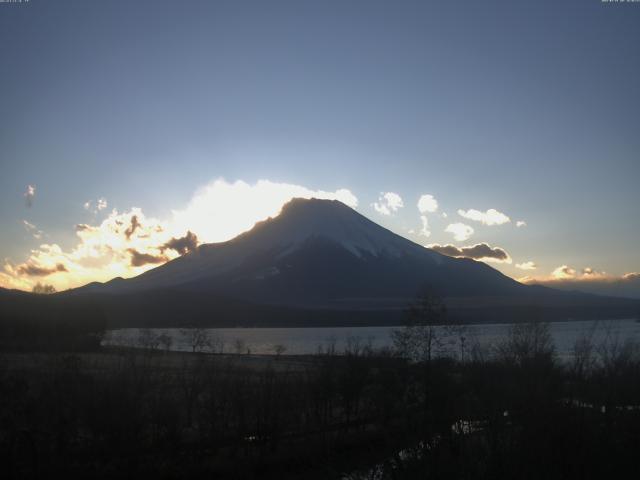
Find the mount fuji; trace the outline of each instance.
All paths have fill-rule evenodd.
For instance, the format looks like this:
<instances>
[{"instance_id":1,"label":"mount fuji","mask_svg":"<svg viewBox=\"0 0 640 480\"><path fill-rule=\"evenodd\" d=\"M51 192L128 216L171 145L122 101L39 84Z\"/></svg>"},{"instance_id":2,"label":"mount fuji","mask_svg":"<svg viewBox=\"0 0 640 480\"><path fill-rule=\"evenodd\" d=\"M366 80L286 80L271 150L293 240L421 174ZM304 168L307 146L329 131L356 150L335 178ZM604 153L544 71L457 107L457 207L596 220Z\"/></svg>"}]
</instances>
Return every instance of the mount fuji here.
<instances>
[{"instance_id":1,"label":"mount fuji","mask_svg":"<svg viewBox=\"0 0 640 480\"><path fill-rule=\"evenodd\" d=\"M626 315L629 309L637 309L637 302L558 291L544 287L523 285L481 262L444 256L385 229L339 201L312 199L294 199L285 205L278 216L258 223L250 230L226 242L200 245L197 249L131 279L118 278L105 283L93 283L63 294L94 298L104 306L110 318L117 324L202 324L223 326L248 325L306 326L310 325L391 324L399 322L402 311L420 292L428 290L444 298L452 314L468 321L504 321L540 315L556 318Z\"/></svg>"}]
</instances>

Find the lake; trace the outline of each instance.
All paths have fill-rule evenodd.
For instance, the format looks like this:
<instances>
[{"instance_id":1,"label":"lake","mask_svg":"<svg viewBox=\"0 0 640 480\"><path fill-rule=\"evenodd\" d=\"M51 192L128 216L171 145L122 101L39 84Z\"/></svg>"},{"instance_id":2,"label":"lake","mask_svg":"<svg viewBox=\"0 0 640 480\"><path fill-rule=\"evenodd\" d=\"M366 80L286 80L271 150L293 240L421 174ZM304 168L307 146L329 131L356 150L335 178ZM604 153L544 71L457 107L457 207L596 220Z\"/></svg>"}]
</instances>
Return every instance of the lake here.
<instances>
[{"instance_id":1,"label":"lake","mask_svg":"<svg viewBox=\"0 0 640 480\"><path fill-rule=\"evenodd\" d=\"M391 331L400 327L329 327L325 328L209 328L204 330L209 338L211 346L202 348L202 351L214 351L218 353L231 353L274 354L277 345L284 346L286 355L300 355L317 353L320 349L335 348L336 353L343 353L348 344L369 345L375 349L392 346ZM629 339L640 342L640 322L633 319L623 320L578 321L554 322L550 324L550 330L556 347L556 351L560 358L571 357L575 341L589 335L597 346L605 342L623 342ZM109 331L102 343L106 346L141 346L141 339L150 332L156 335L165 335L171 338L170 349L176 351L192 351L191 339L194 333L194 329L145 329L129 328ZM507 336L512 324L465 325L466 350L475 345L488 351ZM458 336L448 335L444 328L438 326L438 332L441 338L440 354L459 355L460 345Z\"/></svg>"}]
</instances>

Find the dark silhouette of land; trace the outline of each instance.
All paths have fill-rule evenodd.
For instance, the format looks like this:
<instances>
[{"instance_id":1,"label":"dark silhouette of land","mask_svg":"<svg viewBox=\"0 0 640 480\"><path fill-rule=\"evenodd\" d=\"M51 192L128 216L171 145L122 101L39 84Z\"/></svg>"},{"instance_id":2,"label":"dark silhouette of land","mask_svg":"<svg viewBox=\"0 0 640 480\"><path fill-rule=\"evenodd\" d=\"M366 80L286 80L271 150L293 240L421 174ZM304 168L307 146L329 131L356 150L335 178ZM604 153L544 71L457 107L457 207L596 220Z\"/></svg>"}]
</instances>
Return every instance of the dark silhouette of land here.
<instances>
[{"instance_id":1,"label":"dark silhouette of land","mask_svg":"<svg viewBox=\"0 0 640 480\"><path fill-rule=\"evenodd\" d=\"M103 284L95 283L57 294L70 304L77 302L94 304L111 327L180 327L187 324L213 327L256 326L335 326L396 325L402 322L402 312L418 291L427 286L446 301L450 316L461 322L503 322L541 320L628 318L640 313L640 300L597 296L521 284L484 263L464 258L452 258L419 245L380 226L339 201L295 199L284 206L281 215L257 224L250 230L227 242L202 245L185 250L182 256L133 278L117 278Z\"/></svg>"},{"instance_id":2,"label":"dark silhouette of land","mask_svg":"<svg viewBox=\"0 0 640 480\"><path fill-rule=\"evenodd\" d=\"M340 478L343 472L360 472L362 477L378 464L388 478L609 478L633 472L637 467L637 447L640 428L640 363L637 353L618 351L596 366L576 363L562 367L544 352L520 356L507 352L495 361L472 357L466 361L440 360L415 364L354 345L345 352L327 352L314 357L267 359L257 363L242 355L182 354L126 350L91 353L3 354L1 365L0 443L6 478L32 478L55 475L100 478L189 478L208 474L221 478Z\"/></svg>"},{"instance_id":3,"label":"dark silhouette of land","mask_svg":"<svg viewBox=\"0 0 640 480\"><path fill-rule=\"evenodd\" d=\"M0 458L7 478L194 478L370 478L375 470L380 478L475 478L498 479L552 478L575 479L628 477L638 470L637 447L640 436L640 353L638 343L612 337L594 345L587 334L577 342L570 362L556 359L547 323L518 323L491 353L466 340L464 326L450 319L441 299L419 301L408 312L394 339L394 349L374 350L362 339L350 338L343 352L328 342L315 356L287 357L285 344L270 356L251 356L239 345L236 354L179 353L167 351L171 343L143 329L136 348L105 349L98 346L104 323L92 308L69 310L64 297L41 296L24 295L33 307L10 319L3 309L0 366ZM446 324L458 337L460 354L452 358L438 358L431 353L438 340L435 324ZM49 312L46 317L37 315L44 304Z\"/></svg>"},{"instance_id":4,"label":"dark silhouette of land","mask_svg":"<svg viewBox=\"0 0 640 480\"><path fill-rule=\"evenodd\" d=\"M520 284L480 262L445 257L387 231L338 202L295 201L279 217L259 224L251 231L223 244L205 245L136 278L92 285L58 294L42 287L35 293L0 290L0 457L5 478L95 478L364 479L465 478L496 479L592 479L637 477L637 446L640 441L640 348L636 342L611 336L594 345L587 334L576 344L571 361L561 362L555 355L547 320L628 318L640 312L640 301L564 292ZM221 354L201 327L266 326L341 326L394 325L394 348L375 350L360 338L350 338L343 352L328 343L315 356L287 357L286 344L274 346L273 356L253 356L241 342ZM509 335L487 352L465 337L466 322L516 322ZM106 330L118 327L143 327L134 348L103 348L100 343ZM172 338L145 327L192 327L192 353L171 352ZM457 339L454 358L441 358L434 354L440 341L435 325L445 326ZM415 292L427 285L431 287L414 300Z\"/></svg>"}]
</instances>

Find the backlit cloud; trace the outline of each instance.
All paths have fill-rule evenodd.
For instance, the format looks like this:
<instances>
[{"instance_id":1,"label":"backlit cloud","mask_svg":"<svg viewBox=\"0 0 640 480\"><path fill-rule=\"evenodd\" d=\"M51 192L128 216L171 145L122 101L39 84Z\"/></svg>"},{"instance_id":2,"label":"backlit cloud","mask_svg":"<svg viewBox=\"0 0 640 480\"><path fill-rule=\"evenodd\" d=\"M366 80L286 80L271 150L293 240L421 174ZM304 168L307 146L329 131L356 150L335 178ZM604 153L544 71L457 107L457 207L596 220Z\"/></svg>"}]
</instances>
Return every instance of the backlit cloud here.
<instances>
[{"instance_id":1,"label":"backlit cloud","mask_svg":"<svg viewBox=\"0 0 640 480\"><path fill-rule=\"evenodd\" d=\"M534 261L526 261L528 262L519 263L515 265L516 268L524 270L534 270L538 267L537 266Z\"/></svg>"},{"instance_id":2,"label":"backlit cloud","mask_svg":"<svg viewBox=\"0 0 640 480\"><path fill-rule=\"evenodd\" d=\"M254 184L239 181L231 183L219 179L196 192L185 208L173 211L163 220L146 216L140 207L121 212L114 209L101 223L79 223L75 225L76 245L64 250L57 244L43 244L31 251L25 261L18 264L6 261L0 272L0 287L29 290L43 277L59 291L96 281L107 281L118 276L126 278L134 276L195 249L198 244L226 241L251 228L256 222L278 215L283 205L293 198L316 198L338 200L355 209L359 200L346 188L333 191L313 190L302 186L261 180Z\"/></svg>"},{"instance_id":3,"label":"backlit cloud","mask_svg":"<svg viewBox=\"0 0 640 480\"><path fill-rule=\"evenodd\" d=\"M574 268L568 265L561 265L553 270L548 277L527 277L527 281L535 281L546 282L570 280L581 281L589 281L597 279L619 278L610 275L605 272L596 270L590 267L585 267L580 270ZM628 275L634 275L633 273Z\"/></svg>"},{"instance_id":4,"label":"backlit cloud","mask_svg":"<svg viewBox=\"0 0 640 480\"><path fill-rule=\"evenodd\" d=\"M189 230L184 237L176 238L172 238L161 247L161 251L164 251L166 249L172 249L181 255L183 255L191 251L195 250L198 244L198 239L196 235Z\"/></svg>"},{"instance_id":5,"label":"backlit cloud","mask_svg":"<svg viewBox=\"0 0 640 480\"><path fill-rule=\"evenodd\" d=\"M431 244L426 247L444 255L461 258L467 258L484 261L491 261L501 263L511 263L512 260L508 253L503 249L499 247L492 247L486 243L480 243L472 246L460 247L450 244L445 245Z\"/></svg>"},{"instance_id":6,"label":"backlit cloud","mask_svg":"<svg viewBox=\"0 0 640 480\"><path fill-rule=\"evenodd\" d=\"M552 271L551 276L554 279L566 279L575 278L576 274L576 270L572 268L567 265L563 265L558 267Z\"/></svg>"},{"instance_id":7,"label":"backlit cloud","mask_svg":"<svg viewBox=\"0 0 640 480\"><path fill-rule=\"evenodd\" d=\"M59 263L54 266L50 267L46 267L33 264L29 263L18 265L17 269L18 273L23 275L34 276L47 276L54 273L61 272L67 272L66 267L61 263Z\"/></svg>"},{"instance_id":8,"label":"backlit cloud","mask_svg":"<svg viewBox=\"0 0 640 480\"><path fill-rule=\"evenodd\" d=\"M581 273L582 277L591 279L607 277L608 275L604 272L597 271L590 267L587 267L583 268Z\"/></svg>"},{"instance_id":9,"label":"backlit cloud","mask_svg":"<svg viewBox=\"0 0 640 480\"><path fill-rule=\"evenodd\" d=\"M143 266L149 264L155 265L156 264L164 263L169 260L166 256L162 255L154 255L147 253L142 253L132 248L128 250L131 255L131 266L136 267Z\"/></svg>"},{"instance_id":10,"label":"backlit cloud","mask_svg":"<svg viewBox=\"0 0 640 480\"><path fill-rule=\"evenodd\" d=\"M457 213L462 217L470 220L480 222L485 225L491 226L496 225L501 225L510 222L510 218L505 214L494 209L489 209L485 212L473 209L465 210L460 209Z\"/></svg>"},{"instance_id":11,"label":"backlit cloud","mask_svg":"<svg viewBox=\"0 0 640 480\"><path fill-rule=\"evenodd\" d=\"M434 196L429 194L423 194L419 199L417 205L419 211L423 214L436 212L438 209L438 203Z\"/></svg>"},{"instance_id":12,"label":"backlit cloud","mask_svg":"<svg viewBox=\"0 0 640 480\"><path fill-rule=\"evenodd\" d=\"M553 270L549 277L525 277L518 280L523 283L542 285L553 288L570 291L581 291L594 294L613 296L635 298L640 298L640 273L636 272L631 272L620 276L607 274L606 272L597 271L589 267L583 268L581 272L566 265L563 265Z\"/></svg>"},{"instance_id":13,"label":"backlit cloud","mask_svg":"<svg viewBox=\"0 0 640 480\"><path fill-rule=\"evenodd\" d=\"M453 223L455 224L450 224L446 227L445 232L453 234L455 241L465 241L472 236L474 232L473 228L465 224L461 223Z\"/></svg>"},{"instance_id":14,"label":"backlit cloud","mask_svg":"<svg viewBox=\"0 0 640 480\"><path fill-rule=\"evenodd\" d=\"M404 206L402 198L397 193L391 192L387 192L385 193L381 193L377 202L374 202L372 205L377 212L383 215L390 215L398 210Z\"/></svg>"},{"instance_id":15,"label":"backlit cloud","mask_svg":"<svg viewBox=\"0 0 640 480\"><path fill-rule=\"evenodd\" d=\"M30 207L34 204L33 203L35 197L36 189L35 185L28 185L23 195L25 199L26 207Z\"/></svg>"},{"instance_id":16,"label":"backlit cloud","mask_svg":"<svg viewBox=\"0 0 640 480\"><path fill-rule=\"evenodd\" d=\"M344 188L334 191L312 190L302 186L261 180L252 185L242 181L230 183L222 179L218 179L196 193L185 209L173 211L173 217L170 223L171 233L175 236L183 236L189 230L195 233L202 243L226 241L249 229L257 222L278 215L283 205L293 198L313 198L338 200L353 208L357 207L359 199L350 191Z\"/></svg>"},{"instance_id":17,"label":"backlit cloud","mask_svg":"<svg viewBox=\"0 0 640 480\"><path fill-rule=\"evenodd\" d=\"M136 215L132 215L130 219L130 224L124 232L127 239L128 241L135 232L141 225L139 221L138 220L138 216Z\"/></svg>"}]
</instances>

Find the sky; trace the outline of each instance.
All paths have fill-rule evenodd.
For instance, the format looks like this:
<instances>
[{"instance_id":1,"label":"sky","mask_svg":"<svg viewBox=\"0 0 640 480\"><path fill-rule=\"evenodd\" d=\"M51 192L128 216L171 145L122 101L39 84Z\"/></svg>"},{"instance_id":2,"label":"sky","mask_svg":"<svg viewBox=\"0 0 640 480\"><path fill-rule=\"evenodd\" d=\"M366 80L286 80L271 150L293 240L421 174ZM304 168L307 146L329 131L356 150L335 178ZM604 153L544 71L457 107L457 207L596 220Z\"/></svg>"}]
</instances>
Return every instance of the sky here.
<instances>
[{"instance_id":1,"label":"sky","mask_svg":"<svg viewBox=\"0 0 640 480\"><path fill-rule=\"evenodd\" d=\"M188 251L195 244L229 239L263 218L277 214L281 205L293 196L337 198L394 232L447 254L481 259L516 280L564 283L635 281L640 270L640 189L640 2L564 1L273 1L108 1L34 0L0 4L0 265L0 287L30 289L39 281L61 290L118 276L133 276Z\"/></svg>"}]
</instances>

